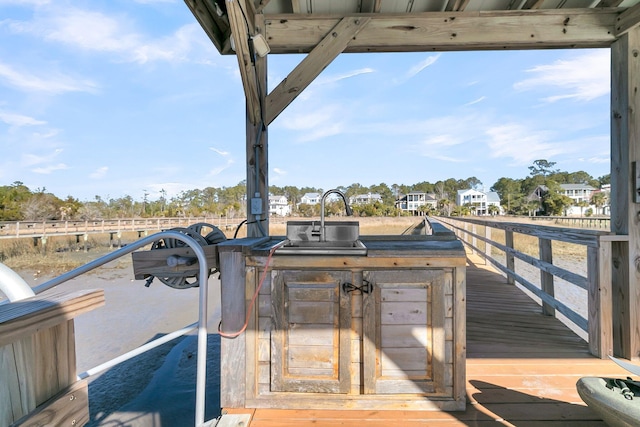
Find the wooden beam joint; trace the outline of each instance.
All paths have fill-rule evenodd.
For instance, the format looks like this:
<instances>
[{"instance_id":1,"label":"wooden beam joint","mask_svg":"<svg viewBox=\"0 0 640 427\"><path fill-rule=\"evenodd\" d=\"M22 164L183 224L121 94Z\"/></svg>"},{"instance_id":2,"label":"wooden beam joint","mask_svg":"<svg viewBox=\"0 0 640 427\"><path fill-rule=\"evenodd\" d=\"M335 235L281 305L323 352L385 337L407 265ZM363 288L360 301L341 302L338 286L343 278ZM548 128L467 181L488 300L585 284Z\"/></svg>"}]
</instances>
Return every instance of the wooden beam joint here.
<instances>
[{"instance_id":1,"label":"wooden beam joint","mask_svg":"<svg viewBox=\"0 0 640 427\"><path fill-rule=\"evenodd\" d=\"M266 125L270 124L327 66L342 52L364 27L370 22L371 18L367 17L344 17L336 24L307 56L266 98Z\"/></svg>"}]
</instances>

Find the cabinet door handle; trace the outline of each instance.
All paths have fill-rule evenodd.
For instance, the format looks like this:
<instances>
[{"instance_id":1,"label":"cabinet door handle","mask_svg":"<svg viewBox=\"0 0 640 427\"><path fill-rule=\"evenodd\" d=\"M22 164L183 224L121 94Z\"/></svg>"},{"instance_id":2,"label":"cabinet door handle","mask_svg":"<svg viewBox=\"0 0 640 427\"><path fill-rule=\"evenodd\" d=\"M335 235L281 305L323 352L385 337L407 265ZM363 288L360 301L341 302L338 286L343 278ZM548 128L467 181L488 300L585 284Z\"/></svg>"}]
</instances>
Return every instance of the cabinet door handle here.
<instances>
[{"instance_id":1,"label":"cabinet door handle","mask_svg":"<svg viewBox=\"0 0 640 427\"><path fill-rule=\"evenodd\" d=\"M358 290L362 292L368 294L372 292L373 290L373 284L365 280L363 280L363 284L362 286L358 286L348 282L346 282L342 284L342 288L345 293L349 293Z\"/></svg>"}]
</instances>

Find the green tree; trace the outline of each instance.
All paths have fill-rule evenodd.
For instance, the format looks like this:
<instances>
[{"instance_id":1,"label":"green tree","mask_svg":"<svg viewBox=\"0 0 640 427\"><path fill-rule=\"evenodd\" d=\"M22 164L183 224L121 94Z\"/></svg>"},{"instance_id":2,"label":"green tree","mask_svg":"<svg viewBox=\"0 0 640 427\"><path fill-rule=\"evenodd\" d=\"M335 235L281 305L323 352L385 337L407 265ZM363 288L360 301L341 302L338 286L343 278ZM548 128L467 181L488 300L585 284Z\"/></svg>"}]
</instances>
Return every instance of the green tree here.
<instances>
[{"instance_id":1,"label":"green tree","mask_svg":"<svg viewBox=\"0 0 640 427\"><path fill-rule=\"evenodd\" d=\"M491 191L497 192L500 198L501 204L508 213L513 213L512 208L515 208L520 205L519 199L520 201L523 195L522 193L521 180L503 177L496 181L491 188Z\"/></svg>"},{"instance_id":2,"label":"green tree","mask_svg":"<svg viewBox=\"0 0 640 427\"><path fill-rule=\"evenodd\" d=\"M597 191L599 192L594 192L591 197L591 203L596 206L596 214L600 214L602 213L602 209L608 202L608 197L606 193L601 191Z\"/></svg>"},{"instance_id":3,"label":"green tree","mask_svg":"<svg viewBox=\"0 0 640 427\"><path fill-rule=\"evenodd\" d=\"M543 211L548 215L563 215L565 210L573 204L573 199L560 193L560 185L553 181L547 181L548 191L542 196L542 203Z\"/></svg>"},{"instance_id":4,"label":"green tree","mask_svg":"<svg viewBox=\"0 0 640 427\"><path fill-rule=\"evenodd\" d=\"M544 178L555 173L560 172L556 169L553 168L557 162L552 162L542 159L533 161L533 166L529 166L530 174L531 176L535 176L542 175Z\"/></svg>"}]
</instances>

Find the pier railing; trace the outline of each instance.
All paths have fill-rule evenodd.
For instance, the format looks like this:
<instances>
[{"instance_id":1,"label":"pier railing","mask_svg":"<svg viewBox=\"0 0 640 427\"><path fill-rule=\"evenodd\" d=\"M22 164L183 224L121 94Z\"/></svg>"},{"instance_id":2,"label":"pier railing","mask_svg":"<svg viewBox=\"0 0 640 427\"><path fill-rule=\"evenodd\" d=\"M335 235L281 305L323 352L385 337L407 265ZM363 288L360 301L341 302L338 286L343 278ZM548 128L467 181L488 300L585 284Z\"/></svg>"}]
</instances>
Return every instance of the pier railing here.
<instances>
[{"instance_id":1,"label":"pier railing","mask_svg":"<svg viewBox=\"0 0 640 427\"><path fill-rule=\"evenodd\" d=\"M216 217L173 217L151 218L128 218L110 219L76 220L18 221L0 221L0 238L12 238L35 237L62 235L73 235L80 236L92 234L103 234L107 233L114 234L131 231L138 232L138 237L143 237L146 233L166 230L178 227L186 227L192 224L201 222L214 225L222 230L228 231L236 229L244 219L238 218ZM274 216L270 221L274 223L285 220Z\"/></svg>"},{"instance_id":2,"label":"pier railing","mask_svg":"<svg viewBox=\"0 0 640 427\"><path fill-rule=\"evenodd\" d=\"M567 228L512 222L467 218L438 217L437 220L453 230L466 246L506 275L509 284L518 284L540 300L542 312L547 315L562 315L586 335L591 353L596 356L605 358L613 352L613 326L611 273L612 243L619 242L624 244L628 236L615 235L606 231ZM553 245L560 242L577 245L583 249L580 257L586 265L581 273L555 265ZM586 295L586 300L578 301L577 305L586 306L586 317L576 306L575 302L570 303L561 299L556 291L556 279L560 279L569 286L584 290L581 292L568 292L574 295ZM514 247L520 236L529 236L537 240L537 255L524 253ZM516 260L523 262L522 266L530 266L539 272L539 285L534 283L536 279L516 269Z\"/></svg>"}]
</instances>

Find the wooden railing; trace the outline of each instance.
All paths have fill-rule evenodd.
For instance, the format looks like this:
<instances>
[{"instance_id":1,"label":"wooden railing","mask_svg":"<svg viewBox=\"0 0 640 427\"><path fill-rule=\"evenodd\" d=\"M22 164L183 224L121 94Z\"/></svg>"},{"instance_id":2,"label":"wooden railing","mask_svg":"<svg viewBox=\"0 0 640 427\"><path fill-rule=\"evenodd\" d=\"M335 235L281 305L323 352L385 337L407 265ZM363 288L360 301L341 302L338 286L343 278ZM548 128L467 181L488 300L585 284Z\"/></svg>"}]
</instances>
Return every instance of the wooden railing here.
<instances>
[{"instance_id":1,"label":"wooden railing","mask_svg":"<svg viewBox=\"0 0 640 427\"><path fill-rule=\"evenodd\" d=\"M610 230L610 217L587 217L565 216L541 216L535 217L527 217L528 220L534 221L553 222L554 224L572 227L586 228L606 230Z\"/></svg>"},{"instance_id":2,"label":"wooden railing","mask_svg":"<svg viewBox=\"0 0 640 427\"><path fill-rule=\"evenodd\" d=\"M468 218L440 217L436 219L451 228L462 241L472 250L505 274L509 283L513 284L517 283L541 300L543 314L551 315L559 313L587 334L590 350L593 355L604 358L613 353L613 323L611 281L611 255L613 242L626 242L627 236L613 235L609 232L574 228L566 228L511 222L496 221ZM565 242L586 247L586 276L560 267L553 264L552 242ZM565 301L560 301L555 294L554 277L560 278L574 286L586 290L587 300L580 303L586 304L588 314L586 318L567 305ZM514 241L518 234L536 237L538 245L538 256L533 256L514 249ZM540 286L534 284L516 270L516 258L538 269L540 274ZM492 239L492 230L501 230L505 233L503 243ZM493 256L500 251L504 252L504 263Z\"/></svg>"},{"instance_id":3,"label":"wooden railing","mask_svg":"<svg viewBox=\"0 0 640 427\"><path fill-rule=\"evenodd\" d=\"M48 221L0 221L0 238L12 238L35 237L62 235L74 235L78 236L101 233L115 233L131 231L137 232L141 235L149 231L160 231L178 227L186 227L192 224L202 222L214 225L225 231L235 230L244 218L208 217L176 217L174 218L139 218L61 221L54 220ZM277 223L281 218L276 217L269 219L273 223Z\"/></svg>"}]
</instances>

